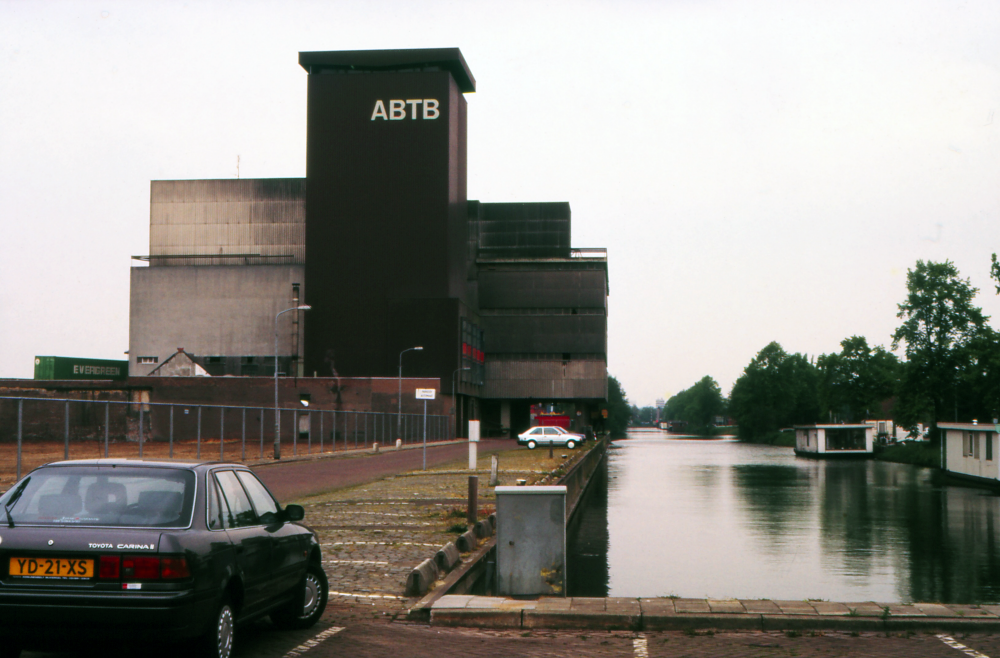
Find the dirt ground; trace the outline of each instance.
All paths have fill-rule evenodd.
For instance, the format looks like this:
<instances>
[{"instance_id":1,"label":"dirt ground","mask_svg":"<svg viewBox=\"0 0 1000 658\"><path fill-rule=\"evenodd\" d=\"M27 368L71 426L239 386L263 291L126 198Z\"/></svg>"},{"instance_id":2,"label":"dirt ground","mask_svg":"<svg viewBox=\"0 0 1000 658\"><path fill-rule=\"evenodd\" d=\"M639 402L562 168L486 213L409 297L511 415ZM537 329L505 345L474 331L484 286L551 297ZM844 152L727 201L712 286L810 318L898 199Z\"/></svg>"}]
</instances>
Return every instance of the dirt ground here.
<instances>
[{"instance_id":1,"label":"dirt ground","mask_svg":"<svg viewBox=\"0 0 1000 658\"><path fill-rule=\"evenodd\" d=\"M175 441L173 445L173 460L220 459L238 462L242 461L241 440L226 440L221 453L219 439L209 440L203 439L200 443L200 454L197 441ZM22 476L40 465L65 459L65 444L60 441L45 441L29 440L22 443ZM6 490L16 479L17 455L16 443L2 442L0 446L0 491ZM70 441L69 459L105 458L103 441ZM140 458L139 443L130 441L110 441L108 445L107 457L112 458ZM171 448L168 442L145 441L141 458L171 460ZM259 440L252 442L248 440L246 447L246 462L260 461L261 447ZM273 444L265 440L263 451L266 460L273 452ZM283 456L292 457L292 447L282 442ZM307 446L299 446L298 455L307 454ZM318 446L313 446L312 454L319 454ZM331 452L329 443L323 452Z\"/></svg>"}]
</instances>

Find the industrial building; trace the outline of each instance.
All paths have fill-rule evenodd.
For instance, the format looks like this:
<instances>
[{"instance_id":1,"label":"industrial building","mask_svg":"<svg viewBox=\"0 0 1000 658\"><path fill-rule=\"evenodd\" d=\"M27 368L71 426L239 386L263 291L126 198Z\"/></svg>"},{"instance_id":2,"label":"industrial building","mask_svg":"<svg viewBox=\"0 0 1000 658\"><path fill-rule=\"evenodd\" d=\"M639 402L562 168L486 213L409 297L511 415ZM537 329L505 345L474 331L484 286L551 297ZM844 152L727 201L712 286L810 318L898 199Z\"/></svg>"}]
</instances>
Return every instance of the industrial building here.
<instances>
[{"instance_id":1,"label":"industrial building","mask_svg":"<svg viewBox=\"0 0 1000 658\"><path fill-rule=\"evenodd\" d=\"M406 376L439 379L441 395L456 391L459 422L478 417L491 435L526 428L531 404L558 403L570 411L577 430L597 422L607 393L607 257L604 249L574 249L571 245L571 211L568 203L484 203L466 198L466 93L475 92L475 80L459 49L303 52L298 59L308 75L306 179L152 181L150 211L150 249L131 270L129 373L135 377L147 376L180 349L212 376L273 376L276 327L279 372L298 378L397 378L401 362ZM312 310L276 314L304 303Z\"/></svg>"}]
</instances>

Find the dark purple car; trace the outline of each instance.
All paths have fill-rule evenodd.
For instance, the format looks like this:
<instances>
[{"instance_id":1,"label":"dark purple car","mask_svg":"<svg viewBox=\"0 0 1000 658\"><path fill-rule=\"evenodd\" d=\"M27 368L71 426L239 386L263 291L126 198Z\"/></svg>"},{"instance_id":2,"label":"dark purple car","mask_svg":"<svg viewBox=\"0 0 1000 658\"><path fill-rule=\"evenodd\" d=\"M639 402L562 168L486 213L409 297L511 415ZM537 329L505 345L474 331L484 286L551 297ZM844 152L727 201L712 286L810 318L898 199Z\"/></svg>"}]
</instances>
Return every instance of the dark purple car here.
<instances>
[{"instance_id":1,"label":"dark purple car","mask_svg":"<svg viewBox=\"0 0 1000 658\"><path fill-rule=\"evenodd\" d=\"M228 658L237 625L269 615L278 626L304 628L316 623L325 608L328 590L317 539L312 531L300 524L305 511L298 505L281 506L249 468L238 464L157 462L126 460L85 460L53 463L32 471L0 497L0 658L16 658L23 649L77 646L83 641L127 638L152 641L192 641L201 655Z\"/></svg>"}]
</instances>

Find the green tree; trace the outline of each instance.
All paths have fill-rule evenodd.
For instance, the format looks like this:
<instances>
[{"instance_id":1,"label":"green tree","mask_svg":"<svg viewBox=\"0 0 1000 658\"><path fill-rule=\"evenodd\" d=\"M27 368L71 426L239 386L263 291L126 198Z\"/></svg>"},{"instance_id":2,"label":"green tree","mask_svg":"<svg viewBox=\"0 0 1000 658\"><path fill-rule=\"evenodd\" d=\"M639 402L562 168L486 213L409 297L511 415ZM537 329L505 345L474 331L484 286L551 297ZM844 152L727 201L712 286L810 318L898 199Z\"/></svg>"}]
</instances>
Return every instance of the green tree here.
<instances>
[{"instance_id":1,"label":"green tree","mask_svg":"<svg viewBox=\"0 0 1000 658\"><path fill-rule=\"evenodd\" d=\"M747 440L759 440L781 428L796 424L816 423L819 413L818 388L818 370L803 354L787 354L777 342L772 342L758 353L734 384L730 397L729 411L739 426L740 436Z\"/></svg>"},{"instance_id":2,"label":"green tree","mask_svg":"<svg viewBox=\"0 0 1000 658\"><path fill-rule=\"evenodd\" d=\"M895 395L901 366L897 357L879 345L872 349L864 336L853 336L842 341L840 353L821 355L816 361L820 373L819 396L822 415L833 421L855 422L880 414L879 404Z\"/></svg>"},{"instance_id":3,"label":"green tree","mask_svg":"<svg viewBox=\"0 0 1000 658\"><path fill-rule=\"evenodd\" d=\"M603 427L609 432L612 439L624 438L631 419L631 408L625 393L618 380L612 376L608 376L608 398L607 407L608 415Z\"/></svg>"},{"instance_id":4,"label":"green tree","mask_svg":"<svg viewBox=\"0 0 1000 658\"><path fill-rule=\"evenodd\" d=\"M673 396L668 400L664 409L664 417L668 420L682 420L688 423L688 429L691 433L709 435L713 433L715 416L723 415L726 411L726 402L716 381L711 377L706 375L695 384Z\"/></svg>"},{"instance_id":5,"label":"green tree","mask_svg":"<svg viewBox=\"0 0 1000 658\"><path fill-rule=\"evenodd\" d=\"M937 423L951 408L957 413L961 373L974 367L972 356L976 338L984 334L987 317L972 302L978 291L969 280L960 278L957 268L949 261L939 263L918 261L914 269L908 271L907 278L908 295L905 301L898 305L897 317L904 321L893 334L893 349L905 344L906 363L900 387L900 398L903 408L915 411L923 405L933 428L932 441L938 441Z\"/></svg>"}]
</instances>

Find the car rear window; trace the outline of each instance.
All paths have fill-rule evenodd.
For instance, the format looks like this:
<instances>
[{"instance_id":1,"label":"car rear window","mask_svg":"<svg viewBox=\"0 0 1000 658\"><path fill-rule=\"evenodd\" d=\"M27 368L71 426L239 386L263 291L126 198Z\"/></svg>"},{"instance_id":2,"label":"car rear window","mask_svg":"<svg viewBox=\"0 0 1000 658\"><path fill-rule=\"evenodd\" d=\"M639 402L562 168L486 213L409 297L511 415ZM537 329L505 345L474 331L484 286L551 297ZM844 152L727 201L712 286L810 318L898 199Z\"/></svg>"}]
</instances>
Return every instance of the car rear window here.
<instances>
[{"instance_id":1,"label":"car rear window","mask_svg":"<svg viewBox=\"0 0 1000 658\"><path fill-rule=\"evenodd\" d=\"M76 525L122 527L185 527L190 524L195 490L194 472L179 469L108 466L44 467L31 473L22 493L8 511L14 524L41 525ZM13 489L2 498L5 505L17 489Z\"/></svg>"}]
</instances>

